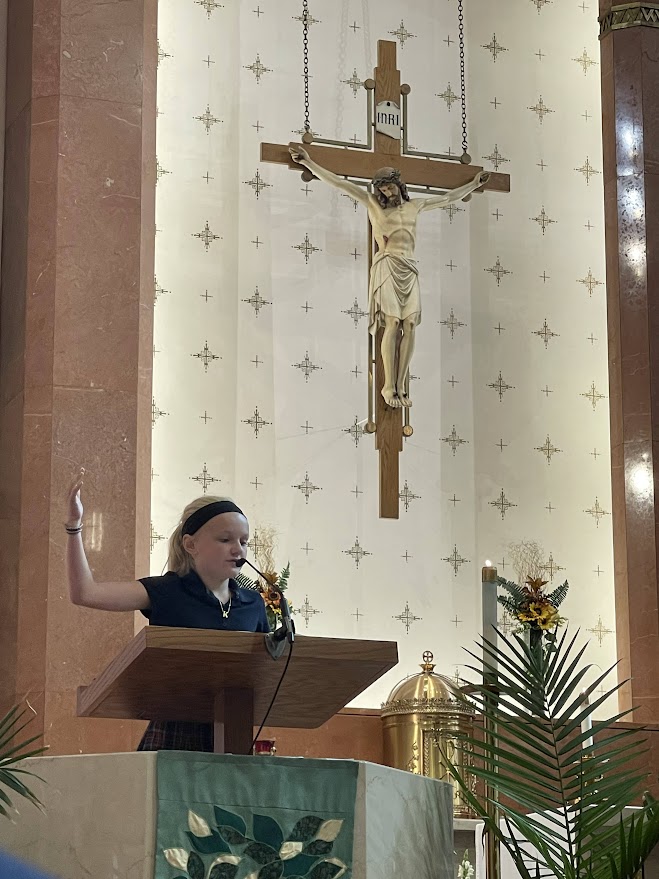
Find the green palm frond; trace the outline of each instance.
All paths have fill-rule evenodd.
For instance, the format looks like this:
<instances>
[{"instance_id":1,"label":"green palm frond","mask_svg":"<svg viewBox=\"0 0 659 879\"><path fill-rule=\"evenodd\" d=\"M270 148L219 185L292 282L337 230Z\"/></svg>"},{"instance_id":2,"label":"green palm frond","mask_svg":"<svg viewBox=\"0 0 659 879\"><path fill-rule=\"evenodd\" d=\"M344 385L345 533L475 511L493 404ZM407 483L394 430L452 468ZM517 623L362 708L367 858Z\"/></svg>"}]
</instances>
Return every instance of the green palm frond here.
<instances>
[{"instance_id":1,"label":"green palm frond","mask_svg":"<svg viewBox=\"0 0 659 879\"><path fill-rule=\"evenodd\" d=\"M516 619L517 617L518 606L517 602L513 599L509 597L505 596L498 596L498 601L503 607L506 612L512 617Z\"/></svg>"},{"instance_id":2,"label":"green palm frond","mask_svg":"<svg viewBox=\"0 0 659 879\"><path fill-rule=\"evenodd\" d=\"M567 580L551 593L547 593L545 597L549 603L550 603L557 609L567 596L569 589L568 581Z\"/></svg>"},{"instance_id":3,"label":"green palm frond","mask_svg":"<svg viewBox=\"0 0 659 879\"><path fill-rule=\"evenodd\" d=\"M450 767L467 800L492 833L511 854L523 879L534 879L535 873L559 875L563 879L632 879L659 838L659 804L651 798L631 816L624 816L625 808L638 797L647 775L632 768L647 748L634 729L611 729L611 724L630 713L625 711L608 720L592 722L592 731L582 731L582 725L621 685L617 685L585 705L582 690L589 666L581 664L586 646L577 646L578 633L572 637L566 631L543 651L533 650L517 635L502 640L502 648L485 639L482 644L484 660L470 652L477 665L472 670L497 683L496 698L491 687L476 684L470 694L483 716L487 733L483 739L465 735L461 743L471 749L475 761L470 774L486 784L491 793L483 804L470 791L470 782L454 765ZM587 696L594 694L613 669L607 670L586 688ZM504 824L503 828L491 815L495 805ZM592 735L597 738L597 747L587 744Z\"/></svg>"},{"instance_id":4,"label":"green palm frond","mask_svg":"<svg viewBox=\"0 0 659 879\"><path fill-rule=\"evenodd\" d=\"M244 588L253 590L260 591L257 581L251 579L241 572L240 572L234 578L238 585Z\"/></svg>"},{"instance_id":5,"label":"green palm frond","mask_svg":"<svg viewBox=\"0 0 659 879\"><path fill-rule=\"evenodd\" d=\"M644 809L639 811L638 816L634 815L626 828L622 823L618 828L617 858L615 853L609 853L610 875L611 879L622 879L630 875L636 875L651 852L656 842L657 828L659 821L659 803L647 792L644 798Z\"/></svg>"},{"instance_id":6,"label":"green palm frond","mask_svg":"<svg viewBox=\"0 0 659 879\"><path fill-rule=\"evenodd\" d=\"M290 562L287 562L279 577L277 584L278 588L283 592L287 589L288 579L290 575Z\"/></svg>"},{"instance_id":7,"label":"green palm frond","mask_svg":"<svg viewBox=\"0 0 659 879\"><path fill-rule=\"evenodd\" d=\"M497 579L499 587L506 591L514 602L517 605L525 601L527 596L524 590L524 587L512 581L506 580L505 578L499 577ZM499 596L499 601L502 602L507 597L503 596Z\"/></svg>"},{"instance_id":8,"label":"green palm frond","mask_svg":"<svg viewBox=\"0 0 659 879\"><path fill-rule=\"evenodd\" d=\"M241 572L236 575L235 580L239 585L248 589L260 591L260 586L258 581L252 579ZM290 562L286 564L286 565L279 576L277 582L277 588L283 592L287 589L287 582L290 575Z\"/></svg>"},{"instance_id":9,"label":"green palm frond","mask_svg":"<svg viewBox=\"0 0 659 879\"><path fill-rule=\"evenodd\" d=\"M11 797L17 794L40 808L41 804L36 796L21 778L27 776L38 778L34 773L22 768L16 768L16 764L30 757L38 756L46 751L47 747L29 748L41 737L37 735L17 743L17 738L28 725L31 719L24 720L27 711L15 705L0 721L0 815L10 818L10 811L15 808Z\"/></svg>"},{"instance_id":10,"label":"green palm frond","mask_svg":"<svg viewBox=\"0 0 659 879\"><path fill-rule=\"evenodd\" d=\"M498 602L510 616L516 619L519 608L527 599L523 587L515 583L504 578L498 577L498 586L508 593L507 595L497 595Z\"/></svg>"}]
</instances>

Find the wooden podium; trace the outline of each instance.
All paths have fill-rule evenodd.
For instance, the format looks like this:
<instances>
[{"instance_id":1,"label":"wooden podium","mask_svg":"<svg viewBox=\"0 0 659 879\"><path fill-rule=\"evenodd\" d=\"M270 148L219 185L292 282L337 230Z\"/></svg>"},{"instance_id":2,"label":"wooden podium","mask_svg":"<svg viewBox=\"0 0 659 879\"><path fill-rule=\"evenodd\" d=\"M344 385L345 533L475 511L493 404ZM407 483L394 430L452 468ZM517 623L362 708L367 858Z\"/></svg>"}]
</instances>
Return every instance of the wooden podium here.
<instances>
[{"instance_id":1,"label":"wooden podium","mask_svg":"<svg viewBox=\"0 0 659 879\"><path fill-rule=\"evenodd\" d=\"M267 652L263 634L226 631L146 626L136 636L90 685L78 688L78 716L134 719L207 722L215 724L215 753L250 754L254 727L261 724L283 671L287 655L275 662ZM290 665L268 720L270 726L305 728L318 728L398 662L397 643L296 636Z\"/></svg>"}]
</instances>

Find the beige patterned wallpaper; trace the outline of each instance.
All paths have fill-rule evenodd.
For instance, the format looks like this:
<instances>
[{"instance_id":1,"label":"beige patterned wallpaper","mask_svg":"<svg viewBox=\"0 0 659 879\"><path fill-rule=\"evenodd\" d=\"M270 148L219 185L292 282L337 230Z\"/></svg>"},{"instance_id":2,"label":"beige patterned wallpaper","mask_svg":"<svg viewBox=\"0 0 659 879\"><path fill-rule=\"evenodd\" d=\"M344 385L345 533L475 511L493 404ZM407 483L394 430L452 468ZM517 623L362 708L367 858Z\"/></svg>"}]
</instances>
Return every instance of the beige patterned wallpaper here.
<instances>
[{"instance_id":1,"label":"beige patterned wallpaper","mask_svg":"<svg viewBox=\"0 0 659 879\"><path fill-rule=\"evenodd\" d=\"M359 205L316 181L306 185L294 171L259 163L259 143L297 140L304 120L301 1L219 2L212 0L161 0L159 32L157 243L155 297L152 571L161 572L166 556L166 539L185 503L201 492L230 494L248 511L256 541L259 527L277 526L279 559L291 561L290 591L302 634L398 639L402 664L359 701L377 706L398 678L414 671L424 649L433 650L440 671L459 676L480 623L480 568L487 557L511 577L509 543L537 539L545 549L547 579L572 582L564 613L589 634L589 659L600 668L615 662L598 49L595 5L564 0L511 0L507 14L487 0L468 0L465 26L469 149L475 162L511 175L511 194L488 194L421 216L417 248L424 310L412 366L413 432L401 456L401 520L383 521L377 518L377 454L362 427L366 414L367 223ZM418 0L404 7L388 0L310 0L310 117L318 136L361 141L366 135L364 79L372 75L378 38L396 40L401 79L411 85L409 143L419 151L461 152L460 80L457 0Z\"/></svg>"}]
</instances>

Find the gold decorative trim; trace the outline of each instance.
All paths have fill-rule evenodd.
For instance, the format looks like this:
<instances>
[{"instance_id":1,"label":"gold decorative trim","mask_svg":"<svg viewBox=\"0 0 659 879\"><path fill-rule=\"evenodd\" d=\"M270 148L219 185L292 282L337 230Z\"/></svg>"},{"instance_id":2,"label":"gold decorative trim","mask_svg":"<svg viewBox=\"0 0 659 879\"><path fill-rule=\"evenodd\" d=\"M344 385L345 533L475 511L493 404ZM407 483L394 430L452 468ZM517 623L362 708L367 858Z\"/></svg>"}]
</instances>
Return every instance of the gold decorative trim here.
<instances>
[{"instance_id":1,"label":"gold decorative trim","mask_svg":"<svg viewBox=\"0 0 659 879\"><path fill-rule=\"evenodd\" d=\"M460 702L441 699L408 699L385 703L381 707L381 716L386 717L391 715L417 713L426 714L445 714L473 716L476 711L466 702Z\"/></svg>"},{"instance_id":2,"label":"gold decorative trim","mask_svg":"<svg viewBox=\"0 0 659 879\"><path fill-rule=\"evenodd\" d=\"M430 747L431 741L429 736L426 731L422 730L423 752L423 775L426 777L430 777Z\"/></svg>"},{"instance_id":3,"label":"gold decorative trim","mask_svg":"<svg viewBox=\"0 0 659 879\"><path fill-rule=\"evenodd\" d=\"M613 6L609 12L599 18L600 28L599 40L615 30L639 26L659 27L659 4L635 2Z\"/></svg>"}]
</instances>

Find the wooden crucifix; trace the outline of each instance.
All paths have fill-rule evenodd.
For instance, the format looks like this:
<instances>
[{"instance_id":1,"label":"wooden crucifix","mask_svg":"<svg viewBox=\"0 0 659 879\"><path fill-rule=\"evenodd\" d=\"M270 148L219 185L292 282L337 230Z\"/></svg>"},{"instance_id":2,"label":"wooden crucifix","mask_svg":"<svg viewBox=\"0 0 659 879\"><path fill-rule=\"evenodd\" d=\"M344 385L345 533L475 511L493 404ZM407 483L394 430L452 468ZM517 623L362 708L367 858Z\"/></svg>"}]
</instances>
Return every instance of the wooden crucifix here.
<instances>
[{"instance_id":1,"label":"wooden crucifix","mask_svg":"<svg viewBox=\"0 0 659 879\"><path fill-rule=\"evenodd\" d=\"M396 64L396 42L380 40L378 44L378 62L373 79L363 84L374 91L375 117L374 149L349 149L310 143L308 148L290 149L288 145L261 143L261 160L283 164L298 171L301 163L320 179L347 191L368 207L371 224L371 240L369 248L369 312L374 339L369 334L369 416L365 432L375 432L376 447L379 453L379 514L381 518L399 518L399 455L403 447L403 437L412 435L409 415L408 370L415 325L420 318L420 306L414 311L419 296L413 254L417 213L465 196L472 191L493 190L508 193L511 183L508 175L491 173L483 184L478 178L484 173L481 167L407 155L401 153L400 98L410 92L410 87L401 83ZM378 180L376 196L398 195L399 222L389 210L380 212L373 196L346 178L371 181L378 170L391 170L392 165L400 175L392 181ZM374 293L391 298L391 290L387 288L386 272L396 275L395 282L411 300L395 307L399 312L393 320L384 304L374 307ZM408 201L407 206L400 201L401 192L406 192L397 179L416 187L449 191L446 196ZM409 232L411 243L387 254L390 226L397 232ZM385 277L383 284L374 281L374 267L377 263L379 277ZM385 213L392 224L373 220ZM381 266L385 258L393 263L393 272L390 266ZM375 411L373 419L373 389L375 398ZM374 256L374 237L378 249ZM305 142L313 139L305 134Z\"/></svg>"}]
</instances>

